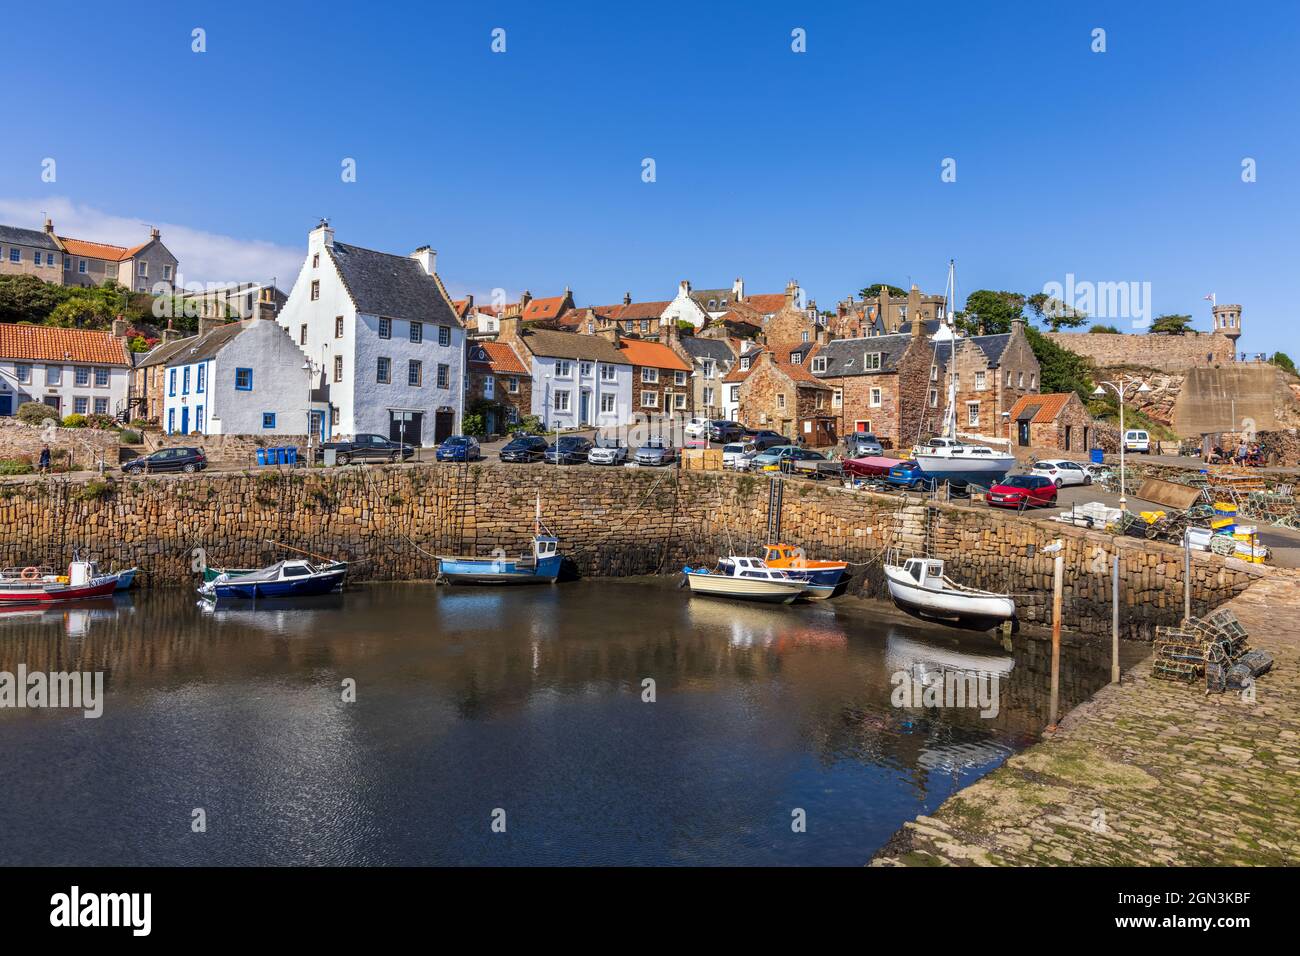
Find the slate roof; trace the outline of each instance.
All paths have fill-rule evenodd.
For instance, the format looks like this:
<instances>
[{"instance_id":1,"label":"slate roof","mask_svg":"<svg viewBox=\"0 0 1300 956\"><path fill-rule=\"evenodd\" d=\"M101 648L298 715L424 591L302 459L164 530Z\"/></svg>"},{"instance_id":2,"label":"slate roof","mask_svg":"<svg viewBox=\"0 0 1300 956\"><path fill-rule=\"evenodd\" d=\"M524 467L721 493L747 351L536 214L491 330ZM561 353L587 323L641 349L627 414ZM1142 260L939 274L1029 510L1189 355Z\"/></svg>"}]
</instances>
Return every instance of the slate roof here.
<instances>
[{"instance_id":1,"label":"slate roof","mask_svg":"<svg viewBox=\"0 0 1300 956\"><path fill-rule=\"evenodd\" d=\"M192 345L195 337L191 335L168 342L158 344L136 363L136 367L154 366L164 364L175 354L188 344Z\"/></svg>"},{"instance_id":2,"label":"slate roof","mask_svg":"<svg viewBox=\"0 0 1300 956\"><path fill-rule=\"evenodd\" d=\"M105 365L130 366L130 361L122 341L107 332L20 324L2 323L0 327L0 357L7 359L61 362L69 361Z\"/></svg>"},{"instance_id":3,"label":"slate roof","mask_svg":"<svg viewBox=\"0 0 1300 956\"><path fill-rule=\"evenodd\" d=\"M59 248L51 236L42 230L33 230L10 226L0 225L0 244L19 244L59 252Z\"/></svg>"},{"instance_id":4,"label":"slate roof","mask_svg":"<svg viewBox=\"0 0 1300 956\"><path fill-rule=\"evenodd\" d=\"M519 331L519 340L523 347L537 356L606 362L612 364L629 364L627 357L609 341L602 336L544 329L526 328Z\"/></svg>"},{"instance_id":5,"label":"slate roof","mask_svg":"<svg viewBox=\"0 0 1300 956\"><path fill-rule=\"evenodd\" d=\"M688 295L705 311L724 311L730 308L736 302L732 288L723 289L708 289L692 290ZM711 309L708 303L711 299L715 303Z\"/></svg>"},{"instance_id":6,"label":"slate roof","mask_svg":"<svg viewBox=\"0 0 1300 956\"><path fill-rule=\"evenodd\" d=\"M898 362L911 342L911 334L892 334L848 339L834 339L820 346L816 355L827 360L825 372L813 373L820 377L836 377L865 374L886 374L896 371ZM870 353L881 353L880 369L864 370L864 355Z\"/></svg>"},{"instance_id":7,"label":"slate roof","mask_svg":"<svg viewBox=\"0 0 1300 956\"><path fill-rule=\"evenodd\" d=\"M185 347L172 352L164 364L168 367L182 366L199 362L215 357L218 352L235 337L247 327L242 322L234 321L219 327L202 336L198 336L182 340Z\"/></svg>"},{"instance_id":8,"label":"slate roof","mask_svg":"<svg viewBox=\"0 0 1300 956\"><path fill-rule=\"evenodd\" d=\"M712 359L717 362L731 362L735 360L735 354L725 340L685 336L680 339L680 343L684 350L695 359Z\"/></svg>"},{"instance_id":9,"label":"slate roof","mask_svg":"<svg viewBox=\"0 0 1300 956\"><path fill-rule=\"evenodd\" d=\"M437 280L426 272L414 258L375 251L335 241L328 251L358 312L391 318L455 325L460 324L448 300L443 293Z\"/></svg>"},{"instance_id":10,"label":"slate roof","mask_svg":"<svg viewBox=\"0 0 1300 956\"><path fill-rule=\"evenodd\" d=\"M993 335L975 336L969 337L969 341L977 345L985 354L990 368L995 368L999 366L1001 357L1010 338L1010 332ZM934 342L936 362L941 369L945 369L951 353L951 341Z\"/></svg>"}]
</instances>

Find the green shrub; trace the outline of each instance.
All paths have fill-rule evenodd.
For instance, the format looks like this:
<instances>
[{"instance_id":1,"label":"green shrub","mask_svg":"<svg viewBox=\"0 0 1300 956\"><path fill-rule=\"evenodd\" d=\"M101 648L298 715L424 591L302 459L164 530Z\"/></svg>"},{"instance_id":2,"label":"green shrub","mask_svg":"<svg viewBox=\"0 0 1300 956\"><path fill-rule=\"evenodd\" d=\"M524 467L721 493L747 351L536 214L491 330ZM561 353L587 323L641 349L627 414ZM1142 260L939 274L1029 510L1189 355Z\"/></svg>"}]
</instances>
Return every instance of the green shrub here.
<instances>
[{"instance_id":1,"label":"green shrub","mask_svg":"<svg viewBox=\"0 0 1300 956\"><path fill-rule=\"evenodd\" d=\"M116 427L116 421L112 416L104 414L93 414L86 417L87 426L93 428L107 430Z\"/></svg>"},{"instance_id":2,"label":"green shrub","mask_svg":"<svg viewBox=\"0 0 1300 956\"><path fill-rule=\"evenodd\" d=\"M35 402L25 402L19 406L16 415L19 421L31 425L41 425L48 420L58 422L58 412L46 404Z\"/></svg>"},{"instance_id":3,"label":"green shrub","mask_svg":"<svg viewBox=\"0 0 1300 956\"><path fill-rule=\"evenodd\" d=\"M142 440L141 434L137 431L130 429L124 429L119 432L119 439L122 444L139 444Z\"/></svg>"},{"instance_id":4,"label":"green shrub","mask_svg":"<svg viewBox=\"0 0 1300 956\"><path fill-rule=\"evenodd\" d=\"M62 426L66 428L83 428L87 427L87 416L80 414L75 413L65 416L62 420Z\"/></svg>"},{"instance_id":5,"label":"green shrub","mask_svg":"<svg viewBox=\"0 0 1300 956\"><path fill-rule=\"evenodd\" d=\"M18 458L9 458L7 459L0 459L0 475L21 475L33 473L33 466L29 460Z\"/></svg>"},{"instance_id":6,"label":"green shrub","mask_svg":"<svg viewBox=\"0 0 1300 956\"><path fill-rule=\"evenodd\" d=\"M93 479L80 488L73 496L75 499L84 501L104 499L111 495L115 487L111 480Z\"/></svg>"}]
</instances>

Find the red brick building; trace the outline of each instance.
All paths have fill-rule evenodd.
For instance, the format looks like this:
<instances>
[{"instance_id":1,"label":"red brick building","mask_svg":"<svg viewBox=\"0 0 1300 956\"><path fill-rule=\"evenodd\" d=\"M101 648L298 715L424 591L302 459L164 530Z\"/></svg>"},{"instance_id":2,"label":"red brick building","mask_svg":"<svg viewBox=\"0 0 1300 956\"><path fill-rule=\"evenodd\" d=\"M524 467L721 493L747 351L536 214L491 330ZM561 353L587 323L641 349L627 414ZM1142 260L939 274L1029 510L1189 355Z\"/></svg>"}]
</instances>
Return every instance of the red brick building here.
<instances>
[{"instance_id":1,"label":"red brick building","mask_svg":"<svg viewBox=\"0 0 1300 956\"><path fill-rule=\"evenodd\" d=\"M468 341L467 346L467 380L466 411L483 415L487 434L503 434L531 412L532 392L532 375L523 359L507 341Z\"/></svg>"},{"instance_id":2,"label":"red brick building","mask_svg":"<svg viewBox=\"0 0 1300 956\"><path fill-rule=\"evenodd\" d=\"M669 413L685 416L691 412L693 386L690 378L691 366L668 345L639 339L616 336L615 344L632 366L632 397L631 410L634 415L653 415Z\"/></svg>"},{"instance_id":3,"label":"red brick building","mask_svg":"<svg viewBox=\"0 0 1300 956\"><path fill-rule=\"evenodd\" d=\"M1001 436L1022 447L1050 448L1081 454L1086 453L1095 443L1095 421L1077 394L1070 392L1026 395L1019 398L1012 406L1002 428Z\"/></svg>"}]
</instances>

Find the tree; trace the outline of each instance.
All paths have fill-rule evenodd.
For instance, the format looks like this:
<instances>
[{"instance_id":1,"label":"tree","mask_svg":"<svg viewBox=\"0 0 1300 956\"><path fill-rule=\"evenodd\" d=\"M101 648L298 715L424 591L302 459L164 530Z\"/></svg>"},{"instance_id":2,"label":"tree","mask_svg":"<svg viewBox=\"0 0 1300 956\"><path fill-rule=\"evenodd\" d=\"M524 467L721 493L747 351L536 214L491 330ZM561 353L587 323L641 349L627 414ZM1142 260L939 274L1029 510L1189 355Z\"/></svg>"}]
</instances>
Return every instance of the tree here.
<instances>
[{"instance_id":1,"label":"tree","mask_svg":"<svg viewBox=\"0 0 1300 956\"><path fill-rule=\"evenodd\" d=\"M877 297L882 289L886 289L889 293L891 297L906 297L907 293L906 291L896 286L882 283L876 283L859 290L859 296L863 299L869 299Z\"/></svg>"},{"instance_id":2,"label":"tree","mask_svg":"<svg viewBox=\"0 0 1300 956\"><path fill-rule=\"evenodd\" d=\"M20 322L41 323L56 306L68 298L69 290L64 287L48 283L33 275L0 276L0 321L13 323Z\"/></svg>"},{"instance_id":3,"label":"tree","mask_svg":"<svg viewBox=\"0 0 1300 956\"><path fill-rule=\"evenodd\" d=\"M997 334L1009 332L1014 318L1022 318L1027 298L1023 294L1005 291L977 290L968 296L965 310L957 316L957 325L968 334Z\"/></svg>"},{"instance_id":4,"label":"tree","mask_svg":"<svg viewBox=\"0 0 1300 956\"><path fill-rule=\"evenodd\" d=\"M1148 332L1154 334L1182 335L1191 329L1192 316L1184 314L1165 314L1155 318Z\"/></svg>"},{"instance_id":5,"label":"tree","mask_svg":"<svg viewBox=\"0 0 1300 956\"><path fill-rule=\"evenodd\" d=\"M1269 361L1276 366L1293 375L1297 375L1297 369L1292 359L1285 352L1276 351Z\"/></svg>"},{"instance_id":6,"label":"tree","mask_svg":"<svg viewBox=\"0 0 1300 956\"><path fill-rule=\"evenodd\" d=\"M1026 327L1026 336L1040 366L1040 388L1043 393L1062 393L1074 391L1086 402L1092 394L1091 366L1085 358L1058 345L1036 328Z\"/></svg>"},{"instance_id":7,"label":"tree","mask_svg":"<svg viewBox=\"0 0 1300 956\"><path fill-rule=\"evenodd\" d=\"M1087 314L1068 305L1044 292L1039 292L1027 296L1025 300L1036 319L1050 327L1052 331L1060 331L1061 327L1074 328L1084 325L1088 318Z\"/></svg>"},{"instance_id":8,"label":"tree","mask_svg":"<svg viewBox=\"0 0 1300 956\"><path fill-rule=\"evenodd\" d=\"M1119 330L1113 325L1102 324L1098 323L1090 327L1088 331L1091 333L1097 333L1120 334Z\"/></svg>"}]
</instances>

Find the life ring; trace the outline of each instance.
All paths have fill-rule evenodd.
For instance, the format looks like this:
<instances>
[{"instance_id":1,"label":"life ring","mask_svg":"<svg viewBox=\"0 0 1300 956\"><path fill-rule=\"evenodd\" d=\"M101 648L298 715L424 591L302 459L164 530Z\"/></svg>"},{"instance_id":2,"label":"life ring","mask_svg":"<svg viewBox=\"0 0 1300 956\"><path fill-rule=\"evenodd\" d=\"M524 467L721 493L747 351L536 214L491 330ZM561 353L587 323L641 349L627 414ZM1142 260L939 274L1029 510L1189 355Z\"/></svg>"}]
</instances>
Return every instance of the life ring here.
<instances>
[{"instance_id":1,"label":"life ring","mask_svg":"<svg viewBox=\"0 0 1300 956\"><path fill-rule=\"evenodd\" d=\"M24 568L21 572L21 578L24 580L36 580L39 576L39 569L32 566Z\"/></svg>"}]
</instances>

